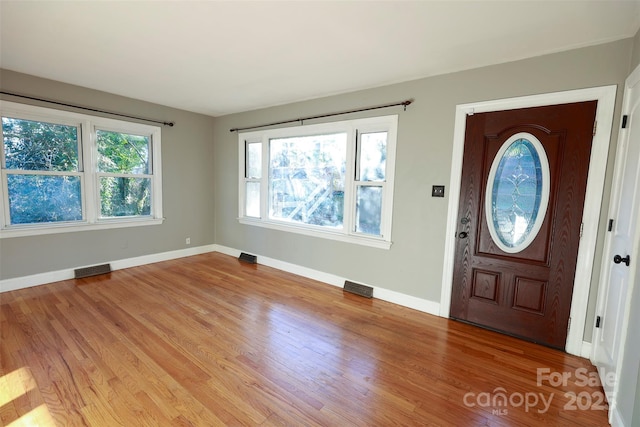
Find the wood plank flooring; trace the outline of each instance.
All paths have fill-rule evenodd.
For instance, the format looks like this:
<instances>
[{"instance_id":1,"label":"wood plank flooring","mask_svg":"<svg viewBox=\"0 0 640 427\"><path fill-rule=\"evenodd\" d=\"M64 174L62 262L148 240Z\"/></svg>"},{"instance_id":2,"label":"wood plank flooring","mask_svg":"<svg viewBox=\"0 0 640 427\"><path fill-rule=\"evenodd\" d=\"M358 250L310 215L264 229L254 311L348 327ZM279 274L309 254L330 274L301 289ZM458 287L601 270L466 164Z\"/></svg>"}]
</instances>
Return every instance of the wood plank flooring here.
<instances>
[{"instance_id":1,"label":"wood plank flooring","mask_svg":"<svg viewBox=\"0 0 640 427\"><path fill-rule=\"evenodd\" d=\"M594 367L586 360L520 340L384 302L343 293L341 289L262 266L249 265L222 254L213 253L117 271L107 275L55 283L1 294L0 331L0 425L140 426L578 426L605 426L607 413L599 399L603 390L594 381ZM544 379L538 375L538 369L546 369Z\"/></svg>"}]
</instances>

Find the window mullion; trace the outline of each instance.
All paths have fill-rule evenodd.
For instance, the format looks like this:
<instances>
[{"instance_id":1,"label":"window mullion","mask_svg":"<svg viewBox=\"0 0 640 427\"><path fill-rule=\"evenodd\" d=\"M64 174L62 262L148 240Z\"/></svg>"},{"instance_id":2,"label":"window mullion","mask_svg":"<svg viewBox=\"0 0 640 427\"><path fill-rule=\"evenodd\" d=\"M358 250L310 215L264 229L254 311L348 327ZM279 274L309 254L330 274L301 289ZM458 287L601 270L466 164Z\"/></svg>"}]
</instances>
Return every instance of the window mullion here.
<instances>
[{"instance_id":1,"label":"window mullion","mask_svg":"<svg viewBox=\"0 0 640 427\"><path fill-rule=\"evenodd\" d=\"M260 182L260 217L264 220L269 218L269 212L270 208L269 203L270 198L269 195L269 178L271 173L270 166L270 143L268 137L264 136L262 139L262 170Z\"/></svg>"},{"instance_id":2,"label":"window mullion","mask_svg":"<svg viewBox=\"0 0 640 427\"><path fill-rule=\"evenodd\" d=\"M345 234L352 234L355 230L355 217L356 211L355 207L356 199L356 187L357 155L357 140L358 130L352 127L348 130L347 141L347 151L345 184L344 205L343 226Z\"/></svg>"},{"instance_id":3,"label":"window mullion","mask_svg":"<svg viewBox=\"0 0 640 427\"><path fill-rule=\"evenodd\" d=\"M82 167L84 176L82 180L83 198L83 204L84 220L89 223L95 223L97 214L96 205L97 204L95 171L96 171L95 163L97 158L94 141L94 136L95 130L89 121L82 122L81 131Z\"/></svg>"},{"instance_id":4,"label":"window mullion","mask_svg":"<svg viewBox=\"0 0 640 427\"><path fill-rule=\"evenodd\" d=\"M161 155L162 152L161 147L161 135L159 130L155 130L151 133L150 146L150 166L152 175L152 210L151 212L154 218L163 218L162 182L161 178L162 174L161 167L162 162Z\"/></svg>"},{"instance_id":5,"label":"window mullion","mask_svg":"<svg viewBox=\"0 0 640 427\"><path fill-rule=\"evenodd\" d=\"M394 153L385 150L395 150L396 127L397 116L386 116L323 124L257 131L240 134L239 167L239 210L241 223L323 237L377 247L388 248L390 244L390 227L393 192L393 169L389 162ZM259 179L249 179L247 175L247 141L262 142L262 173L259 191L255 182ZM247 216L245 205L249 190L255 199L260 190L260 218L255 218L257 198L252 205L252 217ZM366 209L361 212L356 205L360 197ZM258 155L254 147L251 159ZM362 214L367 217L355 218ZM339 158L340 166L335 163ZM359 135L366 135L366 140Z\"/></svg>"},{"instance_id":6,"label":"window mullion","mask_svg":"<svg viewBox=\"0 0 640 427\"><path fill-rule=\"evenodd\" d=\"M245 139L239 146L239 150L238 154L239 162L238 166L239 168L238 193L238 209L239 217L241 218L246 216L246 208L245 204L246 196L246 172L242 173L241 171L246 170L246 163L247 159L246 146L247 142Z\"/></svg>"},{"instance_id":7,"label":"window mullion","mask_svg":"<svg viewBox=\"0 0 640 427\"><path fill-rule=\"evenodd\" d=\"M10 216L8 198L8 184L5 166L4 134L1 125L0 128L0 135L2 136L3 144L2 148L0 151L0 230L10 224Z\"/></svg>"},{"instance_id":8,"label":"window mullion","mask_svg":"<svg viewBox=\"0 0 640 427\"><path fill-rule=\"evenodd\" d=\"M52 176L82 176L83 174L82 172L70 171L56 171L34 170L13 169L9 170L5 169L4 172L8 175L29 175Z\"/></svg>"},{"instance_id":9,"label":"window mullion","mask_svg":"<svg viewBox=\"0 0 640 427\"><path fill-rule=\"evenodd\" d=\"M10 224L10 213L8 199L8 185L7 174L5 169L0 169L0 176L1 180L0 185L0 197L2 197L0 204L3 207L0 210L0 228L4 228Z\"/></svg>"},{"instance_id":10,"label":"window mullion","mask_svg":"<svg viewBox=\"0 0 640 427\"><path fill-rule=\"evenodd\" d=\"M161 190L160 128L99 117L39 107L0 101L3 120L7 117L14 132L19 136L39 128L50 128L64 136L62 142L47 137L46 144L64 144L65 167L56 167L37 165L37 170L22 170L13 165L11 170L1 169L0 177L0 238L55 233L88 229L112 228L132 226L132 217L139 216L140 220L135 226L156 224L162 221ZM126 138L147 138L148 145L139 150L130 143L138 153L138 162L146 167L143 174L113 174L119 177L132 178L130 192L136 191L141 200L146 203L144 212L135 213L126 217L118 213L108 225L100 224L100 183L98 173L98 156L97 135L98 129L122 134ZM46 182L48 186L41 191L50 191L56 185L64 185L64 191L70 191L69 209L73 209L73 217L61 209L69 220L52 216L58 212L48 212L30 199L20 205L20 212L9 205L9 190L14 191L24 199L38 182ZM0 166L6 166L4 146L0 154ZM68 167L71 155L77 167ZM51 221L45 220L40 211L51 216ZM138 165L126 171L140 170ZM75 145L78 150L75 154L71 148ZM9 219L10 213L17 217Z\"/></svg>"}]
</instances>

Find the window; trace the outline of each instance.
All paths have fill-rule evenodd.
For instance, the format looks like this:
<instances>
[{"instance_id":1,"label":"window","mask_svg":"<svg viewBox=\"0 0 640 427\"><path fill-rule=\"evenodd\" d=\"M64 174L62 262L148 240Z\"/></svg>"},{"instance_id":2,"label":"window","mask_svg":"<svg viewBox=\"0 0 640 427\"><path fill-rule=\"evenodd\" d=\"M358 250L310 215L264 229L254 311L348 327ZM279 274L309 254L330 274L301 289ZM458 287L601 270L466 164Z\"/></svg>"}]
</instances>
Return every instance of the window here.
<instances>
[{"instance_id":1,"label":"window","mask_svg":"<svg viewBox=\"0 0 640 427\"><path fill-rule=\"evenodd\" d=\"M498 151L491 165L485 197L485 211L491 236L495 244L502 250L508 253L519 253L530 245L538 234L545 216L550 194L550 177L549 163L543 146L534 135L525 132L521 132L509 137Z\"/></svg>"},{"instance_id":2,"label":"window","mask_svg":"<svg viewBox=\"0 0 640 427\"><path fill-rule=\"evenodd\" d=\"M93 229L155 224L162 223L160 161L160 129L157 127L1 101L0 104L3 148L1 152L0 221L0 237L9 237Z\"/></svg>"},{"instance_id":3,"label":"window","mask_svg":"<svg viewBox=\"0 0 640 427\"><path fill-rule=\"evenodd\" d=\"M151 183L152 177L149 166L150 136L146 135L135 135L97 129L96 134L98 157L98 176L100 196L100 217L105 218L124 216L149 216L151 211Z\"/></svg>"},{"instance_id":4,"label":"window","mask_svg":"<svg viewBox=\"0 0 640 427\"><path fill-rule=\"evenodd\" d=\"M397 115L322 124L242 133L239 136L240 161L239 204L239 217L241 223L267 227L383 248L389 248L391 243L391 222L393 199L393 184Z\"/></svg>"}]
</instances>

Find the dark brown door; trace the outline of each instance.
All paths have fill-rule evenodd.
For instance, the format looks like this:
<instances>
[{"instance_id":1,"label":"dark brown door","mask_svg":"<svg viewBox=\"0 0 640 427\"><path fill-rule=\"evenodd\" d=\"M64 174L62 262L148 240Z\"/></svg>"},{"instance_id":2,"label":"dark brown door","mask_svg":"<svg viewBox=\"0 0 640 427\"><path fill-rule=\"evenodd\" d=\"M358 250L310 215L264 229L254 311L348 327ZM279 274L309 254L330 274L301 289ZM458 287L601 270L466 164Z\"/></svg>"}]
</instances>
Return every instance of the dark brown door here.
<instances>
[{"instance_id":1,"label":"dark brown door","mask_svg":"<svg viewBox=\"0 0 640 427\"><path fill-rule=\"evenodd\" d=\"M451 317L560 349L565 347L581 227L581 223L597 101L475 114L467 117L459 209L457 242L451 306Z\"/></svg>"}]
</instances>

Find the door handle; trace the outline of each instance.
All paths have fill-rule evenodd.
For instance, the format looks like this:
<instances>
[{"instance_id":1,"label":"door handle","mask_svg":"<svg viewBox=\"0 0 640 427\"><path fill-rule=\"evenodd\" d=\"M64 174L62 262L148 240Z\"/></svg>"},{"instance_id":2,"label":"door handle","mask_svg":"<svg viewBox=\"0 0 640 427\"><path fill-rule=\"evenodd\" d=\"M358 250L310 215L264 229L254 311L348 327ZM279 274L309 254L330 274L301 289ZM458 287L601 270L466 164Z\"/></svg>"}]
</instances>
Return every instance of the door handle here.
<instances>
[{"instance_id":1,"label":"door handle","mask_svg":"<svg viewBox=\"0 0 640 427\"><path fill-rule=\"evenodd\" d=\"M463 231L458 234L458 237L461 239L467 238L468 237L468 233Z\"/></svg>"},{"instance_id":2,"label":"door handle","mask_svg":"<svg viewBox=\"0 0 640 427\"><path fill-rule=\"evenodd\" d=\"M623 263L627 265L625 266L629 266L630 264L630 255L628 255L625 257L624 258L619 255L615 255L613 261L617 264Z\"/></svg>"}]
</instances>

